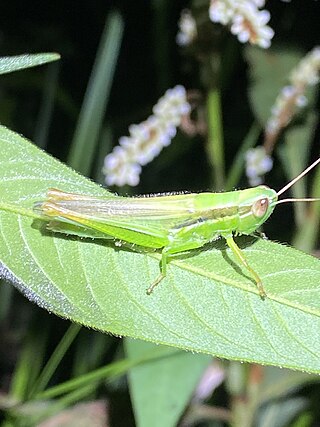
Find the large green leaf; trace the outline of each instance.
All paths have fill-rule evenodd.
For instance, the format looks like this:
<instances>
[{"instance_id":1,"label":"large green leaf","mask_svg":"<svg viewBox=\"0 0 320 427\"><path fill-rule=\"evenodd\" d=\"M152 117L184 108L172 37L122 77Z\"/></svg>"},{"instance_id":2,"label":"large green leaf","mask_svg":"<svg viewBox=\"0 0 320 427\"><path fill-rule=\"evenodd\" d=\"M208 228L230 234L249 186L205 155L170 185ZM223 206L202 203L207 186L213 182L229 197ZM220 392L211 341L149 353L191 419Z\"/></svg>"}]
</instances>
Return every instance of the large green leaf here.
<instances>
[{"instance_id":1,"label":"large green leaf","mask_svg":"<svg viewBox=\"0 0 320 427\"><path fill-rule=\"evenodd\" d=\"M262 301L254 284L240 267L230 251L221 244L184 254L169 263L168 275L150 297L144 291L159 273L159 254L140 252L115 247L112 243L41 233L37 221L28 216L35 201L42 200L49 187L57 187L64 190L92 194L106 194L104 189L76 173L41 151L15 133L0 126L0 205L3 209L0 213L0 248L1 274L36 303L59 315L92 327L118 335L125 335L233 359L260 362L316 372L320 371L319 315L320 311L320 261L296 250L265 240L248 243L244 250L251 265L261 276L269 297ZM17 206L13 211L8 210L8 204Z\"/></svg>"}]
</instances>

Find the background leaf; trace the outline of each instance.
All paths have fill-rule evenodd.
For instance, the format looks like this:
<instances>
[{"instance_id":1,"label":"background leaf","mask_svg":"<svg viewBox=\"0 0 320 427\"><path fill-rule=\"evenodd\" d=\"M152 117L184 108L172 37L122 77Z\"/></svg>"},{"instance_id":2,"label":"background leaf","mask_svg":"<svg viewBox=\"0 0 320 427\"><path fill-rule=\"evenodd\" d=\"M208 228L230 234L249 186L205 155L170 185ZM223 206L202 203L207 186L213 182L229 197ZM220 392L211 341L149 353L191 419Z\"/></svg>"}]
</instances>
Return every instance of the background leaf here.
<instances>
[{"instance_id":1,"label":"background leaf","mask_svg":"<svg viewBox=\"0 0 320 427\"><path fill-rule=\"evenodd\" d=\"M262 301L252 280L244 274L230 252L222 242L188 254L183 254L170 263L168 276L150 297L144 291L159 272L159 254L134 252L128 249L118 248L107 242L80 239L41 233L37 221L28 216L35 201L43 200L48 187L57 187L63 190L93 194L106 194L105 190L52 158L15 133L0 127L0 204L3 210L0 215L1 233L0 237L1 275L11 282L37 304L59 315L92 327L118 335L125 335L227 358L271 364L316 372L320 371L318 334L320 329L319 310L320 265L318 260L301 252L269 241L261 240L252 243L246 239L240 241L253 268L259 272L269 297ZM8 211L8 204L14 204L21 215Z\"/></svg>"},{"instance_id":2,"label":"background leaf","mask_svg":"<svg viewBox=\"0 0 320 427\"><path fill-rule=\"evenodd\" d=\"M100 131L108 102L120 48L123 32L123 21L120 14L116 12L112 12L108 18L101 39L96 59L89 82L76 129L75 131L68 158L68 164L85 175L89 175L92 165Z\"/></svg>"},{"instance_id":3,"label":"background leaf","mask_svg":"<svg viewBox=\"0 0 320 427\"><path fill-rule=\"evenodd\" d=\"M42 53L40 54L27 54L15 56L4 57L0 58L0 74L4 74L40 65L60 59L60 55L56 53Z\"/></svg>"},{"instance_id":4,"label":"background leaf","mask_svg":"<svg viewBox=\"0 0 320 427\"><path fill-rule=\"evenodd\" d=\"M249 45L245 50L247 60L250 66L250 75L251 79L249 89L249 98L254 115L261 125L265 125L271 113L271 109L279 92L288 82L288 78L291 71L299 62L303 55L296 50L292 49L288 50L272 48L266 51Z\"/></svg>"},{"instance_id":5,"label":"background leaf","mask_svg":"<svg viewBox=\"0 0 320 427\"><path fill-rule=\"evenodd\" d=\"M285 140L286 144L278 149L284 170L289 182L308 166L308 157L311 150L310 148L315 129L317 118L316 112L310 111L305 121L294 126L288 129L285 134ZM303 226L306 216L306 208L311 205L307 203L294 203L293 206L294 209L296 222L298 226ZM291 191L293 198L303 198L308 197L307 187L305 178L301 178L292 188Z\"/></svg>"},{"instance_id":6,"label":"background leaf","mask_svg":"<svg viewBox=\"0 0 320 427\"><path fill-rule=\"evenodd\" d=\"M151 363L142 364L133 368L129 371L129 381L131 392L131 397L134 410L136 423L138 427L160 426L175 427L178 423L180 417L191 397L198 382L199 382L204 370L208 365L211 359L208 355L196 355L168 348L168 357L161 358ZM130 357L142 357L151 350L158 348L153 344L136 340L131 340L127 339L125 343L126 354Z\"/></svg>"}]
</instances>

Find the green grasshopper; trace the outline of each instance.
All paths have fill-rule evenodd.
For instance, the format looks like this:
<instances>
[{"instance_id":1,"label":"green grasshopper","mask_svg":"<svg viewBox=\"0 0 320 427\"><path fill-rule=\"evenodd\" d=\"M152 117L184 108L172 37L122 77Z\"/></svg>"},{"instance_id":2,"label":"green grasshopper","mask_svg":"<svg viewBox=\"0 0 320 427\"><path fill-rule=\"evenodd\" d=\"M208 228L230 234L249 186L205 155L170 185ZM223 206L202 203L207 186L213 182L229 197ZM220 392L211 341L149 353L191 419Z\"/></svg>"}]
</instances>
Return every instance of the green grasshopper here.
<instances>
[{"instance_id":1,"label":"green grasshopper","mask_svg":"<svg viewBox=\"0 0 320 427\"><path fill-rule=\"evenodd\" d=\"M115 239L142 247L162 250L160 274L147 290L149 295L167 274L167 265L170 258L177 254L204 246L222 236L239 262L246 268L256 283L260 296L265 299L266 294L260 277L247 261L244 254L234 240L234 235L249 235L256 231L269 217L277 204L294 201L316 201L320 199L288 199L278 200L279 196L286 191L320 162L320 157L278 192L264 185L246 189L222 193L212 193L159 195L140 197L125 197L111 196L95 197L64 192L56 189L48 189L47 200L36 203L35 210L46 218L49 222L47 226L50 230L96 238Z\"/></svg>"}]
</instances>

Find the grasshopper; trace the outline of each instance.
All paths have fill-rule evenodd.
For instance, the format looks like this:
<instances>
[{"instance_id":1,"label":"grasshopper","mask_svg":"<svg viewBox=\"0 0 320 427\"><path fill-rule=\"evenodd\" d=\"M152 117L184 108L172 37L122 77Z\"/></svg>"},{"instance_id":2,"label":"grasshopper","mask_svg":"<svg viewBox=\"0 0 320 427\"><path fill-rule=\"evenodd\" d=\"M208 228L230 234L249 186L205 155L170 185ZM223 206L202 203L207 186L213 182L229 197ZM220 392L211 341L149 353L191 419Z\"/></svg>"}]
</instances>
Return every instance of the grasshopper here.
<instances>
[{"instance_id":1,"label":"grasshopper","mask_svg":"<svg viewBox=\"0 0 320 427\"><path fill-rule=\"evenodd\" d=\"M286 199L278 200L278 197L286 191L320 162L320 157L278 192L264 185L246 189L222 193L171 194L136 197L105 196L97 197L64 192L57 189L48 189L46 201L36 202L34 209L47 219L49 230L88 237L118 240L143 247L161 250L160 274L148 288L146 293L151 294L154 289L167 275L167 264L172 256L201 247L222 236L238 261L250 274L256 284L261 297L265 299L266 293L259 275L249 264L243 252L234 240L235 235L249 235L256 231L270 216L277 204L298 201L319 201L320 199Z\"/></svg>"}]
</instances>

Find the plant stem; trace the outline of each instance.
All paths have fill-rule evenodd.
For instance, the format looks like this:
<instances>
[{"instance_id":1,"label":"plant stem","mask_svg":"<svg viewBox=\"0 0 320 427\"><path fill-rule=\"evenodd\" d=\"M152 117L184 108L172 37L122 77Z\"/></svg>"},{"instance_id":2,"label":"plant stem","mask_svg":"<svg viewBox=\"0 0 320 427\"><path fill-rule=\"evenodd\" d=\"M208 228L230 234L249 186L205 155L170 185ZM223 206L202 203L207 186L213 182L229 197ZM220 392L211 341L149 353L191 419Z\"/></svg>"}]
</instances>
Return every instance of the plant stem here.
<instances>
[{"instance_id":1,"label":"plant stem","mask_svg":"<svg viewBox=\"0 0 320 427\"><path fill-rule=\"evenodd\" d=\"M208 129L208 154L210 162L213 167L213 181L215 190L220 190L224 188L225 179L224 164L224 147L223 140L222 117L220 94L219 90L216 88L211 88L209 91L207 101Z\"/></svg>"},{"instance_id":2,"label":"plant stem","mask_svg":"<svg viewBox=\"0 0 320 427\"><path fill-rule=\"evenodd\" d=\"M38 379L32 389L30 396L31 397L35 394L42 392L45 389L57 367L63 358L65 354L70 347L80 330L82 326L75 324L71 324L53 353L52 354L46 365L43 369Z\"/></svg>"},{"instance_id":3,"label":"plant stem","mask_svg":"<svg viewBox=\"0 0 320 427\"><path fill-rule=\"evenodd\" d=\"M79 117L78 123L75 131L69 154L67 163L79 172L85 175L89 175L97 146L106 108L108 102L115 69L118 58L123 32L124 24L121 15L117 12L112 12L108 18L102 35L99 47Z\"/></svg>"},{"instance_id":4,"label":"plant stem","mask_svg":"<svg viewBox=\"0 0 320 427\"><path fill-rule=\"evenodd\" d=\"M225 189L227 191L233 190L238 183L243 173L245 160L245 154L248 150L254 146L259 136L261 129L260 125L254 122L251 127L236 155L232 164L226 180Z\"/></svg>"}]
</instances>

